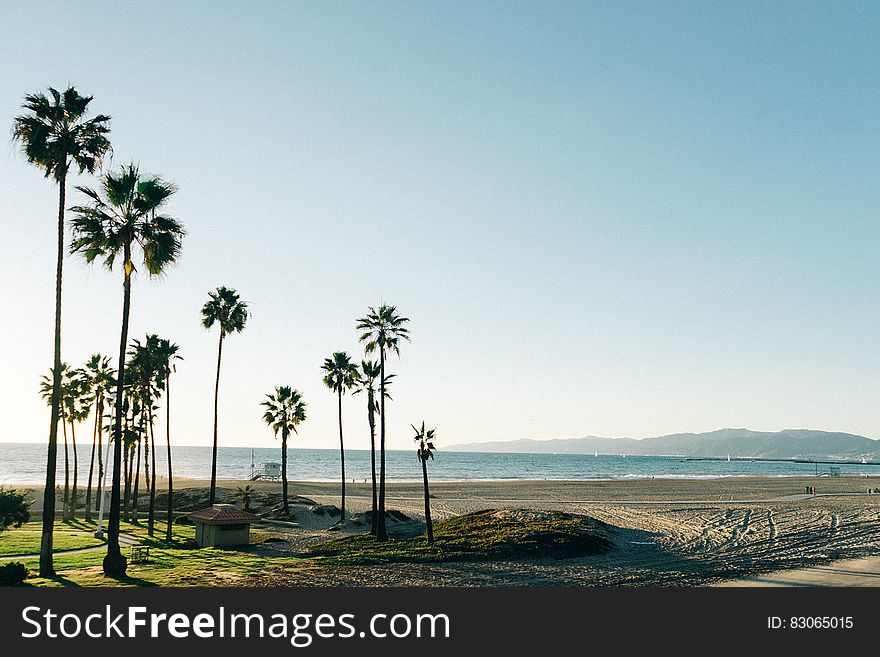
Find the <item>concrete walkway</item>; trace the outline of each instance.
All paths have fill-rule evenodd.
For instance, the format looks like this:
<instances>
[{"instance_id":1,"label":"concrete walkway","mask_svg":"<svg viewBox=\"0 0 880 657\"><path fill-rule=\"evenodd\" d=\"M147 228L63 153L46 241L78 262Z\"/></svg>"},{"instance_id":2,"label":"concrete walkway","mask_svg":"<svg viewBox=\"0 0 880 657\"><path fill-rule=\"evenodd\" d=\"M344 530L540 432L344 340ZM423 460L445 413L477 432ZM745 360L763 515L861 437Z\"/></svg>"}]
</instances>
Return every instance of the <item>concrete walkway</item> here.
<instances>
[{"instance_id":1,"label":"concrete walkway","mask_svg":"<svg viewBox=\"0 0 880 657\"><path fill-rule=\"evenodd\" d=\"M64 556L64 555L84 553L102 551L106 549L106 542L96 546L66 550L56 551L53 552L53 557ZM129 547L138 543L138 539L133 535L121 533L119 537L120 548L124 548ZM0 557L0 561L16 561L32 559L39 559L39 553L34 553L30 554L26 554Z\"/></svg>"},{"instance_id":2,"label":"concrete walkway","mask_svg":"<svg viewBox=\"0 0 880 657\"><path fill-rule=\"evenodd\" d=\"M826 565L797 569L772 572L747 578L720 583L715 585L719 587L852 587L863 587L880 586L880 557L874 556L836 561Z\"/></svg>"}]
</instances>

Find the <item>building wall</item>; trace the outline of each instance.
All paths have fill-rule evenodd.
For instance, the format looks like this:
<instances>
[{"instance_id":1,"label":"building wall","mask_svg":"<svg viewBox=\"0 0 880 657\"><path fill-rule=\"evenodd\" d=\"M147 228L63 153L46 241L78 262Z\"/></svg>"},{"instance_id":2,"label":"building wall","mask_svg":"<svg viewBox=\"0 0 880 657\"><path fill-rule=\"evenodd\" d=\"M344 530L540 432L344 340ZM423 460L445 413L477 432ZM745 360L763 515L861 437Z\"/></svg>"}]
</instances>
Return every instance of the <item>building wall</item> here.
<instances>
[{"instance_id":1,"label":"building wall","mask_svg":"<svg viewBox=\"0 0 880 657\"><path fill-rule=\"evenodd\" d=\"M196 522L196 543L202 547L244 545L249 544L249 524L239 525L216 525Z\"/></svg>"}]
</instances>

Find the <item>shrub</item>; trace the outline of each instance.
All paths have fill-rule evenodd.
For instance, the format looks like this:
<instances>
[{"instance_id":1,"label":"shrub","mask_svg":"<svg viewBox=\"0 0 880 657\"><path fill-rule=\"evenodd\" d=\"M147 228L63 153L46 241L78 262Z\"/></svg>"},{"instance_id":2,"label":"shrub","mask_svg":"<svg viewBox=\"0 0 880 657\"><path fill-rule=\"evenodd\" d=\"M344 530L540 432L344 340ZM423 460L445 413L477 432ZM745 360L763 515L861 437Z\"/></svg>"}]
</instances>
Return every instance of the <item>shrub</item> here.
<instances>
[{"instance_id":1,"label":"shrub","mask_svg":"<svg viewBox=\"0 0 880 657\"><path fill-rule=\"evenodd\" d=\"M18 527L30 519L29 507L30 501L26 499L26 494L19 493L14 489L7 490L0 487L0 532L6 529L10 526Z\"/></svg>"},{"instance_id":2,"label":"shrub","mask_svg":"<svg viewBox=\"0 0 880 657\"><path fill-rule=\"evenodd\" d=\"M12 586L20 584L24 581L28 574L28 570L22 563L13 561L0 566L0 586Z\"/></svg>"}]
</instances>

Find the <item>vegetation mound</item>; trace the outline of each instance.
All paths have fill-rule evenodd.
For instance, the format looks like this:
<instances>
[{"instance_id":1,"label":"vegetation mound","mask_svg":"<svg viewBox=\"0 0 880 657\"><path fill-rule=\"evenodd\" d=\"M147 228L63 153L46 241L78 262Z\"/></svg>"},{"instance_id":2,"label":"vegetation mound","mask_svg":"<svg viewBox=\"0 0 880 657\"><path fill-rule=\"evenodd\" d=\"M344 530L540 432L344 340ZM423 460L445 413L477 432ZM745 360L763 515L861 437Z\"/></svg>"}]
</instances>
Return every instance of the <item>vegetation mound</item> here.
<instances>
[{"instance_id":1,"label":"vegetation mound","mask_svg":"<svg viewBox=\"0 0 880 657\"><path fill-rule=\"evenodd\" d=\"M309 555L327 562L351 564L367 564L389 562L415 562L460 561L490 559L571 558L605 553L613 547L611 536L613 528L588 516L552 511L512 510L484 510L447 519L437 523L434 528L435 543L429 546L423 536L380 542L370 535L358 535L328 541L311 549Z\"/></svg>"}]
</instances>

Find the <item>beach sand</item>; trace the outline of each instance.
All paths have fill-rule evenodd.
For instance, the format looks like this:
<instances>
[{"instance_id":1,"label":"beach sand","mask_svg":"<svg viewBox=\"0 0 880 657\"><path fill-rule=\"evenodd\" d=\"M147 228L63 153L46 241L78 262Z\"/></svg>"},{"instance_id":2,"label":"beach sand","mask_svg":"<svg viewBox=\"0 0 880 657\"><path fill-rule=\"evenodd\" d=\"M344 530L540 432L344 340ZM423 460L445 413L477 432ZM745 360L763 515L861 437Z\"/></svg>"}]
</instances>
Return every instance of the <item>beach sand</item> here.
<instances>
[{"instance_id":1,"label":"beach sand","mask_svg":"<svg viewBox=\"0 0 880 657\"><path fill-rule=\"evenodd\" d=\"M848 477L676 479L645 479L626 481L526 481L433 483L431 505L435 520L487 508L553 509L589 515L615 527L615 549L604 555L562 560L496 561L418 564L399 567L358 566L304 571L275 564L242 584L257 586L300 585L395 586L428 585L459 586L578 586L583 585L686 586L719 584L880 585L877 569L880 552L880 494L866 494L866 490L880 487L880 477ZM419 519L423 511L422 487L414 483L388 483L387 507ZM339 504L339 483L290 482L290 492L323 504ZM318 527L287 530L294 552L339 535ZM347 483L347 508L357 514L370 508L370 485ZM260 492L280 492L280 482L225 481L218 482L221 501L247 483ZM207 488L207 481L175 479L175 490ZM816 486L817 496L805 494L805 486Z\"/></svg>"}]
</instances>

